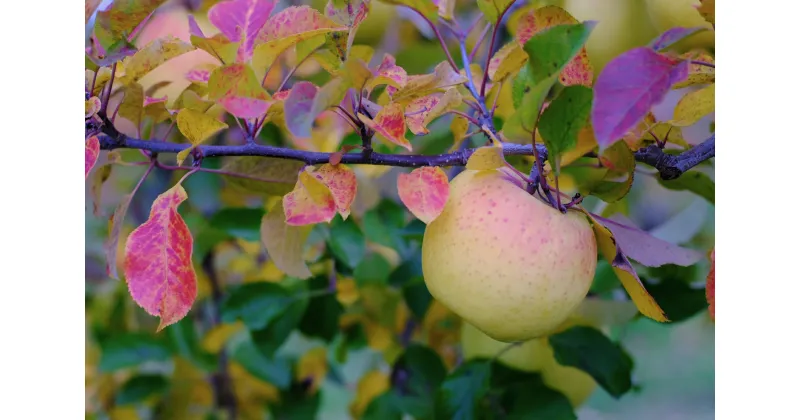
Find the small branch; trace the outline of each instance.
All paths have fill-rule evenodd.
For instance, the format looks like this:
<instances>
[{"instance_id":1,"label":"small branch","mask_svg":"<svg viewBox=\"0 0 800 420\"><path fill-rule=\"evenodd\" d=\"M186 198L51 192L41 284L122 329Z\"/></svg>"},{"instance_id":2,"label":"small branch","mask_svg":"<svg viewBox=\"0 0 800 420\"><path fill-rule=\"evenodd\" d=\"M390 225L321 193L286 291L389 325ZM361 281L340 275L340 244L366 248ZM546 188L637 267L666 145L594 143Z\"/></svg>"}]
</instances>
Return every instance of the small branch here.
<instances>
[{"instance_id":1,"label":"small branch","mask_svg":"<svg viewBox=\"0 0 800 420\"><path fill-rule=\"evenodd\" d=\"M469 58L470 62L474 60L475 56L480 49L480 47L488 32L491 26L491 24L487 24L476 42L471 53L470 52ZM488 70L488 65L487 67L487 68L483 70Z\"/></svg>"},{"instance_id":2,"label":"small branch","mask_svg":"<svg viewBox=\"0 0 800 420\"><path fill-rule=\"evenodd\" d=\"M639 150L634 154L636 161L650 165L656 168L660 174L661 179L666 180L671 180L677 178L695 166L715 156L715 136L713 133L712 136L698 145L678 155L672 155L664 153L664 151L656 145L651 145L645 148Z\"/></svg>"},{"instance_id":3,"label":"small branch","mask_svg":"<svg viewBox=\"0 0 800 420\"><path fill-rule=\"evenodd\" d=\"M98 113L105 115L107 109L110 101L116 69L117 67L117 63L113 63L111 70L110 80L107 82L108 88L108 92L105 96L105 99L101 103L101 108Z\"/></svg>"},{"instance_id":4,"label":"small branch","mask_svg":"<svg viewBox=\"0 0 800 420\"><path fill-rule=\"evenodd\" d=\"M493 52L499 28L504 16L508 10L512 7L515 1L511 1L506 8L502 11L498 17L497 21L494 25L491 40L488 47L487 55L483 78L481 85L480 94L482 98L485 94L485 89L487 84L488 78L488 71L490 62Z\"/></svg>"},{"instance_id":5,"label":"small branch","mask_svg":"<svg viewBox=\"0 0 800 420\"><path fill-rule=\"evenodd\" d=\"M713 68L715 68L715 64L702 61L694 60L690 60L690 63L694 64L708 67Z\"/></svg>"}]
</instances>

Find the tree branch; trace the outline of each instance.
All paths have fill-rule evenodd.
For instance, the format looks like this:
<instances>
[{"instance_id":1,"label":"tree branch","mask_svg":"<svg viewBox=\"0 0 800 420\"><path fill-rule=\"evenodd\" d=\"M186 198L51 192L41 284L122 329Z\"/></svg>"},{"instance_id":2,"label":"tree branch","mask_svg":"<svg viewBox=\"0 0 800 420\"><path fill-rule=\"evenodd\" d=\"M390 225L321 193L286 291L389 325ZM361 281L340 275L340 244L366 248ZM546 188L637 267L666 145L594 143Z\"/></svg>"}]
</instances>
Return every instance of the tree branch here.
<instances>
[{"instance_id":1,"label":"tree branch","mask_svg":"<svg viewBox=\"0 0 800 420\"><path fill-rule=\"evenodd\" d=\"M696 146L678 155L672 155L664 153L664 151L656 145L651 145L635 152L635 157L636 161L650 165L656 168L660 174L661 179L666 180L671 180L677 178L695 166L715 156L715 135L713 134L708 139Z\"/></svg>"}]
</instances>

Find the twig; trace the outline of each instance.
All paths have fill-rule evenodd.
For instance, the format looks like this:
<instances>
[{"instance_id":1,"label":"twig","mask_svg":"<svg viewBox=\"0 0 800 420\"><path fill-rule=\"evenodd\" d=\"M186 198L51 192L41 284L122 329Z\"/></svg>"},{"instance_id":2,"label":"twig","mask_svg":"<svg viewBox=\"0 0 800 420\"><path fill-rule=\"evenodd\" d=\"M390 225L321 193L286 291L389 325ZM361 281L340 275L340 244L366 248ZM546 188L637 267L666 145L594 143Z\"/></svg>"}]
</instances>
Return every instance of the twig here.
<instances>
[{"instance_id":1,"label":"twig","mask_svg":"<svg viewBox=\"0 0 800 420\"><path fill-rule=\"evenodd\" d=\"M656 168L660 174L661 179L666 180L671 180L677 178L690 169L715 155L715 136L713 133L711 137L694 147L678 155L671 155L666 153L656 145L651 145L645 148L639 150L634 154L636 161L650 165Z\"/></svg>"},{"instance_id":2,"label":"twig","mask_svg":"<svg viewBox=\"0 0 800 420\"><path fill-rule=\"evenodd\" d=\"M497 21L494 26L490 43L488 47L487 55L483 78L481 85L480 94L482 98L485 94L485 90L488 79L488 71L490 62L495 44L498 31L502 22L503 18L505 14L513 5L516 1L511 1L501 13L498 17Z\"/></svg>"},{"instance_id":3,"label":"twig","mask_svg":"<svg viewBox=\"0 0 800 420\"><path fill-rule=\"evenodd\" d=\"M694 64L708 67L713 68L715 68L715 64L702 61L694 60L690 60L690 63Z\"/></svg>"}]
</instances>

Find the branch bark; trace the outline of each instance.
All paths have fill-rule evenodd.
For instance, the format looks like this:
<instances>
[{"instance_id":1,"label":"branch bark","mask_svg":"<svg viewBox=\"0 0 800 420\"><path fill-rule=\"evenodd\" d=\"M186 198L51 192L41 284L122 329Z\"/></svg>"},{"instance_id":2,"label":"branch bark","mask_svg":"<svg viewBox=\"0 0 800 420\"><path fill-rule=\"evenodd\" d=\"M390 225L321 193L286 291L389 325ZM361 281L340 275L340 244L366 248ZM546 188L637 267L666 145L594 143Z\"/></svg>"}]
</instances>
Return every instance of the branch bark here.
<instances>
[{"instance_id":1,"label":"branch bark","mask_svg":"<svg viewBox=\"0 0 800 420\"><path fill-rule=\"evenodd\" d=\"M647 164L656 168L660 172L660 177L664 180L671 180L677 178L695 166L715 156L715 135L713 134L708 139L696 146L678 155L672 155L664 153L664 151L656 145L651 145L636 152L635 157L636 161Z\"/></svg>"}]
</instances>

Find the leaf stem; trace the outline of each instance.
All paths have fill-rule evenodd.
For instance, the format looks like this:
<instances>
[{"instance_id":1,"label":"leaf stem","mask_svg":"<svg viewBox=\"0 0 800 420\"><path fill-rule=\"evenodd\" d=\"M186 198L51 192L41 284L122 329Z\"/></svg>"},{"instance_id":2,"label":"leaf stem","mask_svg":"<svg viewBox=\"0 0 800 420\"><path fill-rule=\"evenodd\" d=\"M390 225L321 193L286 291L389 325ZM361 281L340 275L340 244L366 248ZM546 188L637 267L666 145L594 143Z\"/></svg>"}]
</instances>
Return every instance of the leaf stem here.
<instances>
[{"instance_id":1,"label":"leaf stem","mask_svg":"<svg viewBox=\"0 0 800 420\"><path fill-rule=\"evenodd\" d=\"M715 68L715 64L697 60L690 60L690 63L702 66L710 67L711 68Z\"/></svg>"},{"instance_id":2,"label":"leaf stem","mask_svg":"<svg viewBox=\"0 0 800 420\"><path fill-rule=\"evenodd\" d=\"M490 62L496 42L497 34L505 14L512 7L516 0L512 0L500 14L493 28L491 40L489 44L486 59L483 78L481 85L480 94L482 98L485 94L485 91L488 79L488 71Z\"/></svg>"},{"instance_id":3,"label":"leaf stem","mask_svg":"<svg viewBox=\"0 0 800 420\"><path fill-rule=\"evenodd\" d=\"M108 87L107 92L105 96L105 100L101 104L101 108L99 113L105 114L109 103L113 87L114 77L115 79L115 74L117 66L117 62L112 65L110 78L108 82Z\"/></svg>"},{"instance_id":4,"label":"leaf stem","mask_svg":"<svg viewBox=\"0 0 800 420\"><path fill-rule=\"evenodd\" d=\"M487 23L487 24L476 42L475 46L474 46L472 51L469 56L470 63L474 60L475 56L480 49L480 47L487 34L491 26L491 24ZM488 71L488 64L485 70Z\"/></svg>"}]
</instances>

